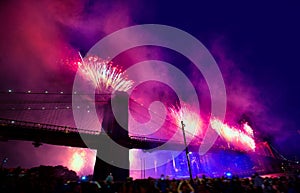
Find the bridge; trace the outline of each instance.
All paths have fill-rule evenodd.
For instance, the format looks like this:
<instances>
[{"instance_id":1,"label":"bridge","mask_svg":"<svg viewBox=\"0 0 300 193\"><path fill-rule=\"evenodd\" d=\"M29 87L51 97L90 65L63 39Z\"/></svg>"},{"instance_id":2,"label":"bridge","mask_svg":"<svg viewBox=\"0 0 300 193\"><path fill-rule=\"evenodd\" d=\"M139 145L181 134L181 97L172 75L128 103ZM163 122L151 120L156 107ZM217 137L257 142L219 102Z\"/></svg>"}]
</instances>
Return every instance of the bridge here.
<instances>
[{"instance_id":1,"label":"bridge","mask_svg":"<svg viewBox=\"0 0 300 193\"><path fill-rule=\"evenodd\" d=\"M57 145L67 146L96 149L100 142L106 138L107 134L104 132L87 130L70 127L39 123L0 118L0 140L4 141L11 140L15 140L32 141L36 147L44 143L48 144ZM130 136L127 138L123 138L116 141L117 143L121 144L130 149L135 148L145 150L160 147L168 141L164 139L150 138L138 136ZM162 150L181 150L185 147L182 141L171 141L167 146L163 146ZM195 146L190 146L194 149L198 148Z\"/></svg>"},{"instance_id":2,"label":"bridge","mask_svg":"<svg viewBox=\"0 0 300 193\"><path fill-rule=\"evenodd\" d=\"M111 152L109 150L101 148L101 145L108 140L112 140L124 147L131 149L135 148L153 152L153 148L158 148L155 150L184 150L184 145L182 136L171 141L166 144L167 140L159 137L159 135L145 136L135 136L122 129L116 122L108 104L109 98L107 95L96 95L95 97L97 106L105 110L104 116L102 122L102 132L93 125L93 120L84 121L88 125L83 129L77 127L74 121L73 112L79 110L84 111L87 116L91 110L92 102L81 106L72 106L72 95L76 94L80 96L80 93L73 93L61 91L57 92L42 91L17 91L9 90L0 92L0 140L3 141L13 140L32 141L34 146L38 147L43 144L48 144L97 149L97 155L106 155L110 156ZM124 180L129 174L128 170L119 168L111 165L103 161L97 157L94 172L94 177L100 179L104 179L108 172L118 173L117 179ZM122 116L124 113L124 119L128 121L128 110L133 111L141 116L145 116L143 112L150 110L136 101L130 101L134 103L134 109L128 105L128 101L124 100L121 104ZM265 156L277 157L272 154L272 150L268 148L268 144L263 144L257 147L259 153L260 151ZM129 150L118 155L117 159L112 157L110 161L116 161L121 159L125 164L129 166ZM200 137L192 136L197 138L189 146L190 151L197 151L202 140ZM213 145L210 151L224 149L222 143ZM187 137L192 137L191 133L187 132ZM166 132L172 133L172 131L164 130ZM175 124L169 121L169 125ZM154 116L160 116L154 113L153 113ZM86 95L81 96L86 97Z\"/></svg>"},{"instance_id":3,"label":"bridge","mask_svg":"<svg viewBox=\"0 0 300 193\"><path fill-rule=\"evenodd\" d=\"M118 173L117 179L124 180L130 175L128 169L122 169L107 163L120 162L129 169L129 149L136 148L151 151L155 148L158 150L183 150L185 147L182 138L173 140L166 144L167 140L159 138L158 135L149 137L139 136L131 136L128 132L128 110L132 111L136 113L140 113L140 116L145 116L142 112L149 111L143 105L133 100L134 108L130 108L128 104L129 99L127 94L121 94L113 97L120 97L119 104L120 113L123 117L127 128L123 129L116 121L110 105L110 96L104 94L96 95L82 95L79 93L54 92L42 91L34 92L30 90L23 92L8 91L4 92L0 92L0 140L15 140L32 141L34 146L38 147L44 143L49 144L97 149L97 154L94 172L94 179L104 179L108 172ZM101 131L96 129L98 125L93 124L95 120L89 120L89 114L93 106L91 97L95 97L96 107L103 111L101 116L102 120ZM107 145L113 141L128 149L115 155ZM74 122L73 111L79 111L83 119L84 129L78 128ZM74 94L78 97L89 98L85 104L80 106L72 106L72 97ZM98 158L99 155L108 157L109 161L104 161ZM199 145L195 143L190 148L196 151ZM164 131L172 134L172 131L166 130ZM191 134L187 132L189 138Z\"/></svg>"},{"instance_id":4,"label":"bridge","mask_svg":"<svg viewBox=\"0 0 300 193\"><path fill-rule=\"evenodd\" d=\"M54 92L46 91L14 91L10 90L0 92L0 139L3 140L23 140L49 144L70 146L77 147L86 147L80 136L88 138L89 143L94 146L101 139L105 132L100 132L100 129L96 130L92 120L85 121L88 126L85 125L85 129L81 129L75 124L72 111L81 111L86 112L87 116L93 106L92 102L88 103L84 106L72 107L72 95L86 97L78 93L60 91ZM124 139L116 139L122 144L130 148L135 148L150 149L164 144L167 140L158 135L151 135L149 136L131 136ZM134 105L130 106L127 103L126 108L142 117L145 116L144 112L149 110L137 101L131 100ZM101 108L109 102L109 95L105 94L96 94L96 104ZM181 137L171 141L172 146L163 148L178 149L182 149L183 141ZM172 135L173 130L165 129L164 134ZM196 137L187 131L186 132L187 137ZM196 136L198 145L202 139ZM170 120L169 125L175 126ZM108 119L114 119L112 114ZM158 114L153 114L160 118ZM115 126L118 124L112 124Z\"/></svg>"}]
</instances>

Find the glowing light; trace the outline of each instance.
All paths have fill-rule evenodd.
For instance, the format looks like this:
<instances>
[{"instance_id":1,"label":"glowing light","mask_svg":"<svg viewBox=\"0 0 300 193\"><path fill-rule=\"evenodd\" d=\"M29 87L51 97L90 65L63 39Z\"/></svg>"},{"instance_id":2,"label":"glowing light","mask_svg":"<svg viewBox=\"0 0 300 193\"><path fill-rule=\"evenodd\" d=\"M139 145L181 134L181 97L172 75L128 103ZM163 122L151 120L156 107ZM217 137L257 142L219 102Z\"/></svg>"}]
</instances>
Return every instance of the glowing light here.
<instances>
[{"instance_id":1,"label":"glowing light","mask_svg":"<svg viewBox=\"0 0 300 193\"><path fill-rule=\"evenodd\" d=\"M212 128L223 138L228 142L236 147L240 149L247 150L255 150L255 143L254 139L242 132L234 127L231 127L228 125L215 118L213 120L212 118L211 124Z\"/></svg>"},{"instance_id":2,"label":"glowing light","mask_svg":"<svg viewBox=\"0 0 300 193\"><path fill-rule=\"evenodd\" d=\"M70 169L76 172L79 172L83 167L85 162L84 158L85 154L85 152L80 152L82 153L76 152L75 152L72 157L70 163L71 161L70 165Z\"/></svg>"},{"instance_id":3,"label":"glowing light","mask_svg":"<svg viewBox=\"0 0 300 193\"><path fill-rule=\"evenodd\" d=\"M10 89L7 91L10 93L13 91Z\"/></svg>"},{"instance_id":4,"label":"glowing light","mask_svg":"<svg viewBox=\"0 0 300 193\"><path fill-rule=\"evenodd\" d=\"M113 66L112 63L107 60L102 59L96 56L90 56L83 59L82 58L82 62L78 62L78 67L79 71L83 77L92 83L100 93L112 93L116 91L127 91L132 87L133 83L134 82L125 78L121 70L116 67Z\"/></svg>"},{"instance_id":5,"label":"glowing light","mask_svg":"<svg viewBox=\"0 0 300 193\"><path fill-rule=\"evenodd\" d=\"M195 135L201 135L202 133L202 122L199 115L194 111L186 104L182 104L180 109L178 110L177 111L176 107L169 108L171 119L175 121L174 122L178 128L181 128L182 127L181 122L182 120L185 125L185 130L188 138L188 134L191 137Z\"/></svg>"},{"instance_id":6,"label":"glowing light","mask_svg":"<svg viewBox=\"0 0 300 193\"><path fill-rule=\"evenodd\" d=\"M94 150L89 149L85 148L81 148L67 147L67 150L64 155L63 160L63 165L76 172L78 176L85 176L89 175L93 173L94 164L95 164L96 151Z\"/></svg>"},{"instance_id":7,"label":"glowing light","mask_svg":"<svg viewBox=\"0 0 300 193\"><path fill-rule=\"evenodd\" d=\"M231 177L232 175L232 173L231 172L227 172L224 174L228 177Z\"/></svg>"},{"instance_id":8,"label":"glowing light","mask_svg":"<svg viewBox=\"0 0 300 193\"><path fill-rule=\"evenodd\" d=\"M249 125L247 122L243 124L243 128L246 133L247 134L251 136L252 138L254 136L253 131L253 130Z\"/></svg>"}]
</instances>

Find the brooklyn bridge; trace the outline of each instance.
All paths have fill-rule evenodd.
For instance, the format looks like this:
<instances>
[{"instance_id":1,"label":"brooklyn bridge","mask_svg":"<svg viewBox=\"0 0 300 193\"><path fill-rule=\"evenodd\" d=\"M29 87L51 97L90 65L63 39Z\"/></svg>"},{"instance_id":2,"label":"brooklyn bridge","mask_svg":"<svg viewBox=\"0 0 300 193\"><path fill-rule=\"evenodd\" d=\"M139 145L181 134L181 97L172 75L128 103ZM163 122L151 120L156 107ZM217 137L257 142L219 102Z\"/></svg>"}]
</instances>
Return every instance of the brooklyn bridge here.
<instances>
[{"instance_id":1,"label":"brooklyn bridge","mask_svg":"<svg viewBox=\"0 0 300 193\"><path fill-rule=\"evenodd\" d=\"M38 147L43 144L47 144L96 149L98 155L110 155L113 150L108 148L107 144L113 141L122 146L127 148L127 151L121 153L117 156L110 156L111 162L117 162L121 160L128 166L128 169L123 169L116 167L97 157L94 172L95 179L103 179L110 172L118 173L117 179L123 180L129 176L129 149L141 149L145 151L161 151L159 150L182 151L185 147L183 138L175 138L170 141L166 138L160 138L161 134L152 137L137 135L132 135L128 130L128 111L143 112L146 107L136 101L130 101L126 94L118 94L113 97L120 97L119 104L123 118L127 125L125 129L118 124L111 109L110 98L105 95L96 95L95 105L103 112L98 116L102 116L102 128L94 128L92 123L89 129L77 128L72 113L79 110L89 113L91 108L88 106L72 106L72 93L68 93L61 91L56 93L47 91L39 92L28 91L24 92L17 92L10 90L5 92L0 93L1 112L0 125L0 136L2 141L14 140L31 141L34 147ZM277 152L273 150L267 142L262 141L257 143L255 157L260 157L258 159L283 160L285 159ZM209 151L214 155L214 152L227 151L237 152L233 148L225 145L221 142L214 145ZM191 152L197 152L201 143L201 138L197 137L187 146ZM130 108L129 101L134 103L133 108ZM266 169L265 165L260 165L261 169ZM187 132L187 137L191 137L191 133Z\"/></svg>"}]
</instances>

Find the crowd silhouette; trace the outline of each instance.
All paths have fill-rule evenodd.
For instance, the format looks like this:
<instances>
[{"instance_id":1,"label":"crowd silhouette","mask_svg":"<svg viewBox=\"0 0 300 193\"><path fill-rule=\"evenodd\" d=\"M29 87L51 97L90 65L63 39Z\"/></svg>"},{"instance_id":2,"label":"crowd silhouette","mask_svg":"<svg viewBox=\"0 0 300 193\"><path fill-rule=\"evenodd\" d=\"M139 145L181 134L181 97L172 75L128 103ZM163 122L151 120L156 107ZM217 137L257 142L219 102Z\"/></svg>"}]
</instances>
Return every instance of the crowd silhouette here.
<instances>
[{"instance_id":1,"label":"crowd silhouette","mask_svg":"<svg viewBox=\"0 0 300 193\"><path fill-rule=\"evenodd\" d=\"M211 178L204 176L194 178L192 181L188 180L171 179L167 176L161 175L161 178L157 179L152 178L144 179L138 179L134 180L130 178L123 182L115 181L113 179L113 174L108 174L107 178L102 181L92 181L91 176L79 178L74 171L67 170L68 168L61 166L41 166L25 170L20 168L10 169L1 169L0 193L5 193L300 193L300 177L299 173L295 173L292 175L285 175L270 177L262 177L256 173L252 177L246 178L240 178L234 175L217 178Z\"/></svg>"}]
</instances>

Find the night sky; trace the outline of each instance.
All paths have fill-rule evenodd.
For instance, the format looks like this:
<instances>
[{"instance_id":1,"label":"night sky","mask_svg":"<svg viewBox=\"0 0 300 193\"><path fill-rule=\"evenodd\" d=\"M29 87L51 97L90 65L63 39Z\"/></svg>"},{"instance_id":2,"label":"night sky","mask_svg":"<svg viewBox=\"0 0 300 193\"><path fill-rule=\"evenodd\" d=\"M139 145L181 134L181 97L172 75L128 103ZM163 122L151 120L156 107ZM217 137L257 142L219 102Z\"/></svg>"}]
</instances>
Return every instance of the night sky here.
<instances>
[{"instance_id":1,"label":"night sky","mask_svg":"<svg viewBox=\"0 0 300 193\"><path fill-rule=\"evenodd\" d=\"M5 92L9 89L21 91L32 90L38 91L47 89L55 92L62 90L70 91L74 76L61 62L68 57L68 50L80 51L85 54L95 43L106 35L124 27L140 24L162 24L176 27L193 35L205 45L215 58L224 76L228 100L227 117L234 117L233 119L227 118L228 121L235 121L244 114L250 119L254 129L260 133L260 137L268 141L283 155L290 159L300 159L300 149L298 143L300 139L300 110L299 60L300 30L299 26L300 6L294 3L256 2L220 2L214 1L210 3L188 2L176 3L172 1L130 1L126 4L122 1L116 1L112 3L108 1L74 1L70 0L63 3L57 0L51 1L45 0L37 1L1 1L0 12L1 29L0 61L1 65L0 78L1 83L0 88L1 92ZM123 61L125 69L132 62L141 61L142 59L157 58L168 60L188 75L196 86L202 84L197 84L199 75L195 75L192 65L184 66L170 58L174 57L182 62L186 60L170 51L157 48L142 48L138 50L131 50L115 60ZM205 92L205 88L196 88L199 93ZM6 148L1 148L1 156L5 155ZM11 152L16 147L12 142ZM130 62L123 60L130 58Z\"/></svg>"}]
</instances>

